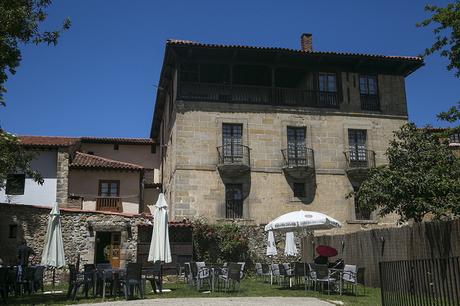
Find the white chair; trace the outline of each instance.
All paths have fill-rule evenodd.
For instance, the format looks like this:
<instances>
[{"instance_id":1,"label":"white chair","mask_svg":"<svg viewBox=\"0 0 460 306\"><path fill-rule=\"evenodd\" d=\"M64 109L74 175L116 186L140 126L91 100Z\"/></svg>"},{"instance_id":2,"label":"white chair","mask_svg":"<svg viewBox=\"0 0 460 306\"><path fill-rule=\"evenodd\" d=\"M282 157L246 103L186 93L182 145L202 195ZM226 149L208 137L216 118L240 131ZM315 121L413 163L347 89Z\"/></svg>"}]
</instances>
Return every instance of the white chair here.
<instances>
[{"instance_id":1,"label":"white chair","mask_svg":"<svg viewBox=\"0 0 460 306\"><path fill-rule=\"evenodd\" d=\"M271 276L271 280L270 283L273 284L273 280L274 278L276 279L278 284L280 284L280 274L279 265L277 264L271 264L270 267Z\"/></svg>"},{"instance_id":2,"label":"white chair","mask_svg":"<svg viewBox=\"0 0 460 306\"><path fill-rule=\"evenodd\" d=\"M357 266L355 265L345 265L342 274L342 283L347 286L347 290L351 285L352 291L352 293L357 294L357 292L356 287L358 283L357 272Z\"/></svg>"}]
</instances>

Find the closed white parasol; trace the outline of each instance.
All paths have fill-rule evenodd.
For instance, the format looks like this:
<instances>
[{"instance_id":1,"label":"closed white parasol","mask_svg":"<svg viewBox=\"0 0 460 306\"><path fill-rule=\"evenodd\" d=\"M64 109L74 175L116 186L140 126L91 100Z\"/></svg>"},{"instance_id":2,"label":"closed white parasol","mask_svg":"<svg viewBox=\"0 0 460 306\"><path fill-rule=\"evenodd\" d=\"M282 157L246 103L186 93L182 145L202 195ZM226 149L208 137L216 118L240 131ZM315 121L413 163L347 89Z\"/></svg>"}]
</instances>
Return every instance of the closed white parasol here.
<instances>
[{"instance_id":1,"label":"closed white parasol","mask_svg":"<svg viewBox=\"0 0 460 306\"><path fill-rule=\"evenodd\" d=\"M167 204L163 193L160 193L158 200L154 207L155 209L154 214L153 227L152 238L148 257L148 261L152 262L161 261L165 263L169 263L172 262L169 238L168 221Z\"/></svg>"},{"instance_id":2,"label":"closed white parasol","mask_svg":"<svg viewBox=\"0 0 460 306\"><path fill-rule=\"evenodd\" d=\"M303 211L301 210L288 213L280 216L273 220L265 226L265 231L297 232L307 232L317 230L323 230L342 227L341 223L333 218L322 213L309 211Z\"/></svg>"}]
</instances>

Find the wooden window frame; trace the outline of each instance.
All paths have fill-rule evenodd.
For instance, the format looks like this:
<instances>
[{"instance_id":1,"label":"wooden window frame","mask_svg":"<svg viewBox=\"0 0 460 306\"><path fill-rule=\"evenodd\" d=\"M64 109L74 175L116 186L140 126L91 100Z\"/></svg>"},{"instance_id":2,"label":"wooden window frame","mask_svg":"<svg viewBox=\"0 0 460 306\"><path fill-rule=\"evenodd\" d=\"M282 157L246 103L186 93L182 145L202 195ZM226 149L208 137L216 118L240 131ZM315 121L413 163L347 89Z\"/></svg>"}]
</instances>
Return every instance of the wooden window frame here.
<instances>
[{"instance_id":1,"label":"wooden window frame","mask_svg":"<svg viewBox=\"0 0 460 306\"><path fill-rule=\"evenodd\" d=\"M115 183L117 186L117 193L116 197L119 197L120 193L120 180L99 180L98 192L98 196L101 197L101 188L103 183L107 183L110 184Z\"/></svg>"},{"instance_id":2,"label":"wooden window frame","mask_svg":"<svg viewBox=\"0 0 460 306\"><path fill-rule=\"evenodd\" d=\"M334 72L318 72L318 81L317 79L318 85L318 91L324 93L336 93L336 95L339 91L338 77L339 79L338 73ZM327 88L327 90L321 90L320 87L320 80L322 75L327 76L334 76L335 82L335 91L332 91ZM326 83L328 84L328 82ZM328 87L328 85L326 86Z\"/></svg>"}]
</instances>

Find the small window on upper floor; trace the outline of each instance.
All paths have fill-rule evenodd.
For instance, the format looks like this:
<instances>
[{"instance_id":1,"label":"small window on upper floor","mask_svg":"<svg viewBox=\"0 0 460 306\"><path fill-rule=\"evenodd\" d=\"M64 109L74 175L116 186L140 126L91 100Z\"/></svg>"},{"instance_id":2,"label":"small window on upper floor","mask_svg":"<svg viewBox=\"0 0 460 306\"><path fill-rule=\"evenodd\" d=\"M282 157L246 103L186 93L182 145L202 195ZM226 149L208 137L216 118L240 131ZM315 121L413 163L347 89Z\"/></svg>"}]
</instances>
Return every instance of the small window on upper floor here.
<instances>
[{"instance_id":1,"label":"small window on upper floor","mask_svg":"<svg viewBox=\"0 0 460 306\"><path fill-rule=\"evenodd\" d=\"M318 81L319 81L318 87L320 92L337 92L337 85L336 74L334 73L319 73L319 77Z\"/></svg>"},{"instance_id":2,"label":"small window on upper floor","mask_svg":"<svg viewBox=\"0 0 460 306\"><path fill-rule=\"evenodd\" d=\"M11 174L7 176L5 192L8 195L22 195L24 194L25 184L25 174Z\"/></svg>"},{"instance_id":3,"label":"small window on upper floor","mask_svg":"<svg viewBox=\"0 0 460 306\"><path fill-rule=\"evenodd\" d=\"M16 224L10 224L9 227L9 232L8 237L11 238L17 238L18 229L18 225Z\"/></svg>"},{"instance_id":4,"label":"small window on upper floor","mask_svg":"<svg viewBox=\"0 0 460 306\"><path fill-rule=\"evenodd\" d=\"M114 144L114 150L119 150L119 144Z\"/></svg>"},{"instance_id":5,"label":"small window on upper floor","mask_svg":"<svg viewBox=\"0 0 460 306\"><path fill-rule=\"evenodd\" d=\"M301 198L306 197L305 183L294 183L293 187L294 191L294 197Z\"/></svg>"},{"instance_id":6,"label":"small window on upper floor","mask_svg":"<svg viewBox=\"0 0 460 306\"><path fill-rule=\"evenodd\" d=\"M378 91L377 76L375 75L360 75L359 81L359 85L361 102L361 107L363 110L378 111L380 110L378 95Z\"/></svg>"},{"instance_id":7,"label":"small window on upper floor","mask_svg":"<svg viewBox=\"0 0 460 306\"><path fill-rule=\"evenodd\" d=\"M454 133L449 136L449 145L452 146L460 146L460 133L458 132L456 133Z\"/></svg>"}]
</instances>

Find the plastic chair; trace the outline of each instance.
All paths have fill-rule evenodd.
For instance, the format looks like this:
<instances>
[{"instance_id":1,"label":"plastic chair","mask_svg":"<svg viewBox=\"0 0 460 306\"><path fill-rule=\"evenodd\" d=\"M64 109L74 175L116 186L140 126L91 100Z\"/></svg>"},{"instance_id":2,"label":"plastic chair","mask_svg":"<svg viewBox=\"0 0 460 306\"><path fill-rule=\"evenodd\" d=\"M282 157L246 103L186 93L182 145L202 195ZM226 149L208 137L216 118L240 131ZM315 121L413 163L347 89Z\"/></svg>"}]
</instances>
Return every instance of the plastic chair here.
<instances>
[{"instance_id":1,"label":"plastic chair","mask_svg":"<svg viewBox=\"0 0 460 306\"><path fill-rule=\"evenodd\" d=\"M280 274L279 265L277 264L271 264L270 267L271 279L270 283L273 284L273 279L276 279L279 285L280 283Z\"/></svg>"},{"instance_id":2,"label":"plastic chair","mask_svg":"<svg viewBox=\"0 0 460 306\"><path fill-rule=\"evenodd\" d=\"M195 263L196 269L196 276L195 283L199 291L203 286L204 282L208 283L209 288L211 288L211 276L210 269L206 267L205 262L197 262Z\"/></svg>"},{"instance_id":3,"label":"plastic chair","mask_svg":"<svg viewBox=\"0 0 460 306\"><path fill-rule=\"evenodd\" d=\"M114 286L114 282L112 270L112 265L109 263L101 263L96 265L97 275L97 291L101 294L102 294L103 299L105 298L107 285L110 285L110 293L113 294Z\"/></svg>"},{"instance_id":4,"label":"plastic chair","mask_svg":"<svg viewBox=\"0 0 460 306\"><path fill-rule=\"evenodd\" d=\"M218 278L218 286L220 289L220 282L224 283L225 291L226 293L229 289L231 284L233 288L234 291L235 289L235 284L239 285L238 286L238 291L240 290L240 286L241 276L242 265L241 264L230 263L228 266L226 274L219 275Z\"/></svg>"},{"instance_id":5,"label":"plastic chair","mask_svg":"<svg viewBox=\"0 0 460 306\"><path fill-rule=\"evenodd\" d=\"M126 300L128 300L128 296L131 297L134 295L135 288L137 287L141 298L145 297L144 296L142 278L142 265L139 263L128 263L126 271L125 278L120 280L120 282L123 287Z\"/></svg>"},{"instance_id":6,"label":"plastic chair","mask_svg":"<svg viewBox=\"0 0 460 306\"><path fill-rule=\"evenodd\" d=\"M34 291L38 291L39 289L43 292L44 291L44 287L43 278L44 272L46 267L44 266L37 266L35 270L34 277Z\"/></svg>"}]
</instances>

